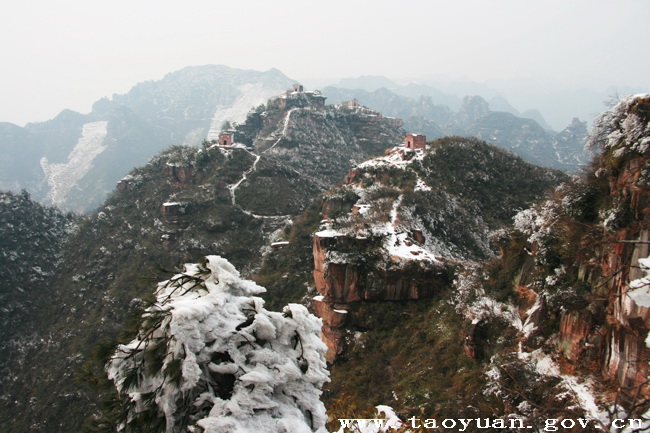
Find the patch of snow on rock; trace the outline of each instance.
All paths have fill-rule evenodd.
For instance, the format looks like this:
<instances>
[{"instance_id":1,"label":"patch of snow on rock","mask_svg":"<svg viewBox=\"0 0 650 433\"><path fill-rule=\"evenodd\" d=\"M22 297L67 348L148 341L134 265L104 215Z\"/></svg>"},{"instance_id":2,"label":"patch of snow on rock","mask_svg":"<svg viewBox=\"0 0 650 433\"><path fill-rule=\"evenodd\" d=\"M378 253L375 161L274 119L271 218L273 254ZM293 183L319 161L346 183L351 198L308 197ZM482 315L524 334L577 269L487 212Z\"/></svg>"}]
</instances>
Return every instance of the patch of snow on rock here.
<instances>
[{"instance_id":1,"label":"patch of snow on rock","mask_svg":"<svg viewBox=\"0 0 650 433\"><path fill-rule=\"evenodd\" d=\"M267 102L268 99L282 92L282 89L265 87L263 83L247 83L238 87L240 95L231 106L218 106L215 110L207 136L207 140L210 141L214 139L218 139L222 124L226 121L239 123L244 121L249 111L262 104Z\"/></svg>"},{"instance_id":2,"label":"patch of snow on rock","mask_svg":"<svg viewBox=\"0 0 650 433\"><path fill-rule=\"evenodd\" d=\"M40 164L45 174L47 183L50 189L45 198L46 202L61 206L65 203L68 196L71 191L84 176L92 169L94 159L106 150L105 139L107 135L107 127L108 121L99 121L84 124L82 130L81 136L73 149L68 156L67 162L50 164L46 157L41 158Z\"/></svg>"},{"instance_id":3,"label":"patch of snow on rock","mask_svg":"<svg viewBox=\"0 0 650 433\"><path fill-rule=\"evenodd\" d=\"M644 259L639 259L639 266L647 273L644 277L635 280L630 283L630 289L626 294L638 305L644 307L650 307L650 256Z\"/></svg>"}]
</instances>

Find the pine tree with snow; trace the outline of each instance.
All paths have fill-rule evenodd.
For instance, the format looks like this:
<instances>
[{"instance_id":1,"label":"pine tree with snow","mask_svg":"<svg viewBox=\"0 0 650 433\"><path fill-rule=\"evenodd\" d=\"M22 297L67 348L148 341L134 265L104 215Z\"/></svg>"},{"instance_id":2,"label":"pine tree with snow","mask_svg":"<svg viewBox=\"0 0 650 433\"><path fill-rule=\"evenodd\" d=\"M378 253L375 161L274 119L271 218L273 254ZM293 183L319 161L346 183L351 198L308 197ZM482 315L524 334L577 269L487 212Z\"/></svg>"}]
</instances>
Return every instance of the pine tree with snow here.
<instances>
[{"instance_id":1,"label":"pine tree with snow","mask_svg":"<svg viewBox=\"0 0 650 433\"><path fill-rule=\"evenodd\" d=\"M137 336L127 344L118 345L106 367L107 374L119 393L113 404L113 413L118 419L104 425L122 432L189 432L236 433L325 432L325 409L320 397L322 385L329 380L324 357L325 347L319 337L321 322L301 305L289 304L282 313L266 311L261 298L254 296L266 290L253 282L241 279L233 266L226 260L217 256L208 256L201 264L187 264L183 272L157 285L155 303L144 312Z\"/></svg>"}]
</instances>

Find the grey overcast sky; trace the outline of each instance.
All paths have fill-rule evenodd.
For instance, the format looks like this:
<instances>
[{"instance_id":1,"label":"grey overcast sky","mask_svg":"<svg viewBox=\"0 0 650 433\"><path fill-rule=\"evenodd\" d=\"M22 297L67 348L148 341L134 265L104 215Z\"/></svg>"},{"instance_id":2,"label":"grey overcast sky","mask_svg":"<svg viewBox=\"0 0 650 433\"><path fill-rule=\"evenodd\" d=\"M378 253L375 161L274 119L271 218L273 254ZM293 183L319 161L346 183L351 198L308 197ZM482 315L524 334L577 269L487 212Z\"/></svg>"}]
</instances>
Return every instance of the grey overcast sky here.
<instances>
[{"instance_id":1,"label":"grey overcast sky","mask_svg":"<svg viewBox=\"0 0 650 433\"><path fill-rule=\"evenodd\" d=\"M19 124L50 119L66 107L86 114L97 99L126 91L139 82L160 79L167 73L192 65L221 64L236 68L263 70L277 68L293 79L356 77L362 75L383 75L393 78L441 75L478 81L532 78L554 81L572 88L587 87L601 90L613 85L650 89L650 39L649 34L650 0L406 0L397 1L379 0L236 0L222 1L114 0L108 1L66 0L25 0L5 2L0 10L0 120Z\"/></svg>"}]
</instances>

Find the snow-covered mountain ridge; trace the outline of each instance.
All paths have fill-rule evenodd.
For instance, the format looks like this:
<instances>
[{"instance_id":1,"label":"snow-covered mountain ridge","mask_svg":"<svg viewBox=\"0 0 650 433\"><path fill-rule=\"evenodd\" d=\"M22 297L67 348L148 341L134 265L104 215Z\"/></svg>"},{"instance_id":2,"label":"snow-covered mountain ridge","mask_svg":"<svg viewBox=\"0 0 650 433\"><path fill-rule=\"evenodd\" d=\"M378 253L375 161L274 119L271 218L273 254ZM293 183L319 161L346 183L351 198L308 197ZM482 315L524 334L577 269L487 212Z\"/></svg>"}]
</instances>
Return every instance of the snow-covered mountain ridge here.
<instances>
[{"instance_id":1,"label":"snow-covered mountain ridge","mask_svg":"<svg viewBox=\"0 0 650 433\"><path fill-rule=\"evenodd\" d=\"M315 299L315 307L324 320L324 334L329 347L328 361L332 362L347 350L345 346L346 324L364 322L348 305L363 301L420 299L436 295L450 285L455 265L470 260L485 260L495 256L494 246L490 244L491 234L505 225L518 209L527 205L566 178L561 172L546 170L526 163L518 157L474 139L454 137L431 142L426 149L410 149L400 146L388 150L387 155L363 162L352 169L343 184L325 196L323 207L324 224L314 235L314 277L316 288L321 296Z\"/></svg>"},{"instance_id":2,"label":"snow-covered mountain ridge","mask_svg":"<svg viewBox=\"0 0 650 433\"><path fill-rule=\"evenodd\" d=\"M540 165L574 172L587 163L590 156L584 152L585 141L588 133L587 124L576 119L559 133L543 128L543 119L533 119L508 110L494 101L494 109L483 97L476 95L465 96L457 108L451 109L444 100L436 100L430 96L408 97L396 94L384 87L373 92L327 87L323 92L335 102L357 98L361 103L380 111L386 115L403 119L405 129L426 135L430 139L440 138L451 135L472 136L515 153L529 162Z\"/></svg>"},{"instance_id":3,"label":"snow-covered mountain ridge","mask_svg":"<svg viewBox=\"0 0 650 433\"><path fill-rule=\"evenodd\" d=\"M161 79L137 84L129 92L98 100L90 113L82 114L64 110L54 119L21 127L7 123L0 123L0 188L16 191L25 188L38 200L47 204L54 204L64 209L85 212L93 210L107 197L116 182L134 167L144 164L154 155L171 145L198 145L207 137L210 141L218 134L224 122L242 123L249 111L290 87L295 82L275 69L264 72L236 69L218 65L206 65L185 68L168 74ZM331 103L341 103L357 98L361 103L387 116L404 119L407 130L428 135L432 139L452 134L472 135L513 151L531 162L572 171L586 161L582 150L585 131L572 125L568 134L564 131L557 136L545 130L533 120L498 111L508 103L495 104L494 111L476 111L477 106L488 106L481 97L468 97L462 106L449 108L450 101L446 98L431 100L430 90L420 89L428 95L409 97L401 96L383 88L373 92L354 91L330 87L325 92ZM73 168L68 161L74 148L83 138L83 126L95 122L108 122L104 151L95 157L90 166L84 161L84 169ZM75 179L54 175L67 164ZM483 113L468 121L466 112ZM411 90L418 93L417 86Z\"/></svg>"}]
</instances>

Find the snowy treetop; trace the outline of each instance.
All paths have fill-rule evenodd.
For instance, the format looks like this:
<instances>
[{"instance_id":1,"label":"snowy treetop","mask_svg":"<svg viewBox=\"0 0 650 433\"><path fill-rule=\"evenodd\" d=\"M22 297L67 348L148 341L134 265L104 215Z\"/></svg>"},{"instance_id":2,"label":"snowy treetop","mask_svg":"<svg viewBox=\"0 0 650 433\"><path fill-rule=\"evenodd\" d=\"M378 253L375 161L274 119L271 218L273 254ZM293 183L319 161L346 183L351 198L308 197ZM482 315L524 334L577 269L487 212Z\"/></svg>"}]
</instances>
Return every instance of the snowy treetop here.
<instances>
[{"instance_id":1,"label":"snowy treetop","mask_svg":"<svg viewBox=\"0 0 650 433\"><path fill-rule=\"evenodd\" d=\"M324 405L320 401L321 387L328 379L324 355L326 348L320 339L321 321L299 304L290 304L280 313L264 310L262 298L252 296L266 290L253 282L241 279L236 269L226 260L217 256L208 256L204 263L186 265L184 272L158 285L155 304L145 311L138 336L129 343L118 347L107 367L108 376L126 401L126 411L118 431L140 431L141 424L157 420L161 432L201 431L217 433L274 432L324 432L326 418Z\"/></svg>"},{"instance_id":2,"label":"snowy treetop","mask_svg":"<svg viewBox=\"0 0 650 433\"><path fill-rule=\"evenodd\" d=\"M596 118L593 128L588 139L588 148L595 149L614 150L614 156L618 157L631 152L639 154L643 154L650 149L650 94L638 94L625 97L611 110L603 113Z\"/></svg>"}]
</instances>

